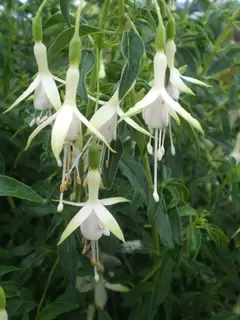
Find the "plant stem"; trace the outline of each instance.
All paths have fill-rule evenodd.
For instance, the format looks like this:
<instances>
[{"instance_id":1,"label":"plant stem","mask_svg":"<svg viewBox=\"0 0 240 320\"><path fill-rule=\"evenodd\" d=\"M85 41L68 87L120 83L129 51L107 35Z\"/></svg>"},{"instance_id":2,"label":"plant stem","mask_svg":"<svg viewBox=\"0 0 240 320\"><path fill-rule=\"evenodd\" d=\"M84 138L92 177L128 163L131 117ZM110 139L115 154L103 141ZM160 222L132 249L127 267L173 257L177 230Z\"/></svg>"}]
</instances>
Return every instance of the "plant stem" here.
<instances>
[{"instance_id":1,"label":"plant stem","mask_svg":"<svg viewBox=\"0 0 240 320\"><path fill-rule=\"evenodd\" d=\"M49 286L51 279L56 268L60 260L59 261L59 257L57 257L53 266L50 272L46 283L44 289L44 291L41 298L40 302L38 306L37 313L37 317L39 314L45 299Z\"/></svg>"},{"instance_id":2,"label":"plant stem","mask_svg":"<svg viewBox=\"0 0 240 320\"><path fill-rule=\"evenodd\" d=\"M144 283L145 283L159 270L161 265L159 263L157 264L156 264L149 274L143 279L139 282Z\"/></svg>"},{"instance_id":3,"label":"plant stem","mask_svg":"<svg viewBox=\"0 0 240 320\"><path fill-rule=\"evenodd\" d=\"M202 71L201 75L204 75L208 69L217 52L219 51L224 41L226 40L230 33L232 24L240 13L240 9L237 9L229 19L225 29L223 33L219 36L214 46L212 51L208 56L206 59L206 62Z\"/></svg>"},{"instance_id":4,"label":"plant stem","mask_svg":"<svg viewBox=\"0 0 240 320\"><path fill-rule=\"evenodd\" d=\"M80 1L80 3L79 3L76 15L75 26L75 35L79 36L79 30L80 20L81 14L83 3L85 1L81 0Z\"/></svg>"},{"instance_id":5,"label":"plant stem","mask_svg":"<svg viewBox=\"0 0 240 320\"><path fill-rule=\"evenodd\" d=\"M119 30L121 33L124 29L125 25L125 0L118 0L119 8Z\"/></svg>"}]
</instances>

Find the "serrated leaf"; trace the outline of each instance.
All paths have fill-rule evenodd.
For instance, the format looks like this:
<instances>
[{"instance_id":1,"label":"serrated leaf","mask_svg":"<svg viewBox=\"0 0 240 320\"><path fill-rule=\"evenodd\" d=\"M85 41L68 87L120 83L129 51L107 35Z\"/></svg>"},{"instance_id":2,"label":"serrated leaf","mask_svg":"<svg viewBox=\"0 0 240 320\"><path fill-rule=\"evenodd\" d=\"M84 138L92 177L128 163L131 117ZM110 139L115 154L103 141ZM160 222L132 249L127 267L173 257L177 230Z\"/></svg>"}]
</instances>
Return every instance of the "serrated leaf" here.
<instances>
[{"instance_id":1,"label":"serrated leaf","mask_svg":"<svg viewBox=\"0 0 240 320\"><path fill-rule=\"evenodd\" d=\"M174 245L172 232L170 223L168 215L165 210L163 203L158 203L156 217L156 221L158 229L158 232L162 242L166 247L171 249L174 248Z\"/></svg>"},{"instance_id":2,"label":"serrated leaf","mask_svg":"<svg viewBox=\"0 0 240 320\"><path fill-rule=\"evenodd\" d=\"M73 310L78 308L78 305L70 302L64 301L56 301L52 303L47 305L42 309L40 313L37 317L36 320L53 320L57 318L58 316L69 312Z\"/></svg>"},{"instance_id":3,"label":"serrated leaf","mask_svg":"<svg viewBox=\"0 0 240 320\"><path fill-rule=\"evenodd\" d=\"M43 198L35 192L32 188L13 178L6 176L0 175L0 196L9 196L36 202L43 202Z\"/></svg>"},{"instance_id":4,"label":"serrated leaf","mask_svg":"<svg viewBox=\"0 0 240 320\"><path fill-rule=\"evenodd\" d=\"M70 0L60 0L60 8L63 16L67 24L70 26L69 11L70 4Z\"/></svg>"},{"instance_id":5,"label":"serrated leaf","mask_svg":"<svg viewBox=\"0 0 240 320\"><path fill-rule=\"evenodd\" d=\"M119 98L120 100L127 94L134 84L139 73L140 69L140 64L144 54L144 44L142 38L137 34L133 31L123 33L122 43L121 46L123 55L126 57L127 61L123 69L121 76L119 88Z\"/></svg>"},{"instance_id":6,"label":"serrated leaf","mask_svg":"<svg viewBox=\"0 0 240 320\"><path fill-rule=\"evenodd\" d=\"M78 260L79 254L76 249L76 244L75 235L71 234L64 242L59 245L59 253L60 263L63 269L64 273L68 280L72 282L74 285L76 282L77 274Z\"/></svg>"},{"instance_id":7,"label":"serrated leaf","mask_svg":"<svg viewBox=\"0 0 240 320\"><path fill-rule=\"evenodd\" d=\"M145 204L148 204L149 198L149 185L147 177L145 172L141 164L132 159L130 156L125 153L124 153L122 158L119 163L119 168L123 175L127 178L134 189L138 190L141 194Z\"/></svg>"},{"instance_id":8,"label":"serrated leaf","mask_svg":"<svg viewBox=\"0 0 240 320\"><path fill-rule=\"evenodd\" d=\"M60 33L54 41L50 46L48 50L48 60L51 61L58 54L67 46L68 46L71 40L74 33L74 26L70 28L66 29ZM96 27L88 25L84 25L82 24L79 29L79 33L81 37L82 36L95 33L99 33L100 29Z\"/></svg>"},{"instance_id":9,"label":"serrated leaf","mask_svg":"<svg viewBox=\"0 0 240 320\"><path fill-rule=\"evenodd\" d=\"M88 99L86 85L86 80L87 76L92 69L94 64L95 59L95 55L94 54L91 50L85 49L81 51L83 52L82 53L80 66L81 70L81 76L79 80L78 89L78 93L85 102L88 103Z\"/></svg>"},{"instance_id":10,"label":"serrated leaf","mask_svg":"<svg viewBox=\"0 0 240 320\"><path fill-rule=\"evenodd\" d=\"M115 153L110 153L109 161L108 162L108 169L104 164L103 169L103 182L105 187L109 190L111 189L112 185L118 170L119 161L121 160L123 152L123 145L120 139L117 139L117 140L111 143L111 147L117 152Z\"/></svg>"},{"instance_id":11,"label":"serrated leaf","mask_svg":"<svg viewBox=\"0 0 240 320\"><path fill-rule=\"evenodd\" d=\"M193 225L189 225L187 228L187 236L188 248L188 252L189 260L191 261L195 259L200 249L201 243L201 234L200 229L196 227Z\"/></svg>"}]
</instances>

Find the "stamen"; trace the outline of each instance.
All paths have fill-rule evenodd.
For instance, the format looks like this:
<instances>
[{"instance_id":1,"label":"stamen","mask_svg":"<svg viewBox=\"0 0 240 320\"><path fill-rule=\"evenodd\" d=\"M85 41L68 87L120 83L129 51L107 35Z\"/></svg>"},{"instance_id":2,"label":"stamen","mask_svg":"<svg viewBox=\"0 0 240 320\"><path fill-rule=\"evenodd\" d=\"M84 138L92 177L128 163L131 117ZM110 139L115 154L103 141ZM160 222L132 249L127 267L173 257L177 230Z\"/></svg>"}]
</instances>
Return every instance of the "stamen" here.
<instances>
[{"instance_id":1,"label":"stamen","mask_svg":"<svg viewBox=\"0 0 240 320\"><path fill-rule=\"evenodd\" d=\"M176 152L175 149L173 141L172 131L171 122L171 118L169 118L169 130L170 142L171 150L171 154L174 156Z\"/></svg>"},{"instance_id":2,"label":"stamen","mask_svg":"<svg viewBox=\"0 0 240 320\"><path fill-rule=\"evenodd\" d=\"M110 156L110 151L108 148L107 153L107 158L105 162L105 165L108 170Z\"/></svg>"},{"instance_id":3,"label":"stamen","mask_svg":"<svg viewBox=\"0 0 240 320\"><path fill-rule=\"evenodd\" d=\"M48 119L48 116L46 114L44 117L40 119L40 124L44 122Z\"/></svg>"},{"instance_id":4,"label":"stamen","mask_svg":"<svg viewBox=\"0 0 240 320\"><path fill-rule=\"evenodd\" d=\"M62 179L60 187L60 198L59 203L57 208L57 212L62 212L64 206L63 203L63 194L65 190L65 179L66 171L65 173L66 168L67 154L67 145L64 145L64 151L63 162L62 175Z\"/></svg>"},{"instance_id":5,"label":"stamen","mask_svg":"<svg viewBox=\"0 0 240 320\"><path fill-rule=\"evenodd\" d=\"M29 126L31 127L36 123L36 119L34 118L33 118L30 123Z\"/></svg>"},{"instance_id":6,"label":"stamen","mask_svg":"<svg viewBox=\"0 0 240 320\"><path fill-rule=\"evenodd\" d=\"M153 153L153 148L151 144L152 136L151 138L150 136L149 141L147 145L147 150L150 155L154 154Z\"/></svg>"},{"instance_id":7,"label":"stamen","mask_svg":"<svg viewBox=\"0 0 240 320\"><path fill-rule=\"evenodd\" d=\"M101 151L100 160L100 168L103 168L104 158L105 160L106 147L104 144Z\"/></svg>"},{"instance_id":8,"label":"stamen","mask_svg":"<svg viewBox=\"0 0 240 320\"><path fill-rule=\"evenodd\" d=\"M94 278L97 283L99 280L99 278L98 271L97 271L100 267L98 259L97 261L98 253L98 248L96 248L96 241L91 241L91 248L92 252L91 263L94 267Z\"/></svg>"},{"instance_id":9,"label":"stamen","mask_svg":"<svg viewBox=\"0 0 240 320\"><path fill-rule=\"evenodd\" d=\"M155 129L155 134L154 151L154 188L153 197L156 202L159 202L159 196L157 190L157 169L158 161L157 163L158 157L157 151L158 145L158 129Z\"/></svg>"}]
</instances>

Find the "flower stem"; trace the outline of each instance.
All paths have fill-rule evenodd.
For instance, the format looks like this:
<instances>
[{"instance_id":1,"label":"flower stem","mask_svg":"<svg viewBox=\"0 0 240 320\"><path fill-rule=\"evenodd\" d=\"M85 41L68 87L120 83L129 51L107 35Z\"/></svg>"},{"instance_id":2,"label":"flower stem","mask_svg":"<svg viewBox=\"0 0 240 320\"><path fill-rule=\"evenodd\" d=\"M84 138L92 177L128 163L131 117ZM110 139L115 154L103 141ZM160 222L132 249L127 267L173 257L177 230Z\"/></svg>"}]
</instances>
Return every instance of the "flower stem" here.
<instances>
[{"instance_id":1,"label":"flower stem","mask_svg":"<svg viewBox=\"0 0 240 320\"><path fill-rule=\"evenodd\" d=\"M216 54L220 49L223 43L228 37L231 32L231 30L232 24L240 13L240 9L239 9L235 11L229 19L227 24L225 28L223 33L221 33L216 42L211 53L210 53L206 59L206 63L204 65L201 75L204 75L207 71L212 61L216 55Z\"/></svg>"},{"instance_id":2,"label":"flower stem","mask_svg":"<svg viewBox=\"0 0 240 320\"><path fill-rule=\"evenodd\" d=\"M53 266L49 274L46 284L45 283L44 291L41 298L40 302L38 306L37 313L37 317L39 314L45 299L49 286L51 279L56 268L60 260L59 261L59 257L57 257Z\"/></svg>"},{"instance_id":3,"label":"flower stem","mask_svg":"<svg viewBox=\"0 0 240 320\"><path fill-rule=\"evenodd\" d=\"M124 29L125 23L125 0L118 0L119 8L119 30L121 33Z\"/></svg>"},{"instance_id":4,"label":"flower stem","mask_svg":"<svg viewBox=\"0 0 240 320\"><path fill-rule=\"evenodd\" d=\"M75 35L79 36L79 29L80 21L81 13L83 5L83 2L85 1L81 0L80 0L77 11L76 15L75 26Z\"/></svg>"}]
</instances>

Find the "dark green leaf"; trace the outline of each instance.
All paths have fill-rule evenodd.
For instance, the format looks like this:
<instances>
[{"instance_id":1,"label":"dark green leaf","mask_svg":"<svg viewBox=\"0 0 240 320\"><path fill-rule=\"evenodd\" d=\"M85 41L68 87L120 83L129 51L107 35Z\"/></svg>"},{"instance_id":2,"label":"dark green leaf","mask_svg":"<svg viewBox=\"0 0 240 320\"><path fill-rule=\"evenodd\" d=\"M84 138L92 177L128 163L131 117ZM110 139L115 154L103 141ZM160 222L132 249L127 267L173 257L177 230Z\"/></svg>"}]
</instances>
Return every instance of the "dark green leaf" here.
<instances>
[{"instance_id":1,"label":"dark green leaf","mask_svg":"<svg viewBox=\"0 0 240 320\"><path fill-rule=\"evenodd\" d=\"M81 51L83 52L82 53L80 66L81 70L81 75L78 86L78 93L85 102L88 103L88 99L86 85L86 78L89 73L92 69L93 65L94 65L95 57L94 53L91 50L85 49Z\"/></svg>"},{"instance_id":2,"label":"dark green leaf","mask_svg":"<svg viewBox=\"0 0 240 320\"><path fill-rule=\"evenodd\" d=\"M201 234L200 229L196 227L193 225L189 225L187 229L187 233L188 249L189 260L191 261L195 259L198 254L201 244Z\"/></svg>"},{"instance_id":3,"label":"dark green leaf","mask_svg":"<svg viewBox=\"0 0 240 320\"><path fill-rule=\"evenodd\" d=\"M221 312L209 318L209 320L239 320L239 315L237 315L237 314L230 311L221 311Z\"/></svg>"},{"instance_id":4,"label":"dark green leaf","mask_svg":"<svg viewBox=\"0 0 240 320\"><path fill-rule=\"evenodd\" d=\"M209 67L208 70L207 74L208 76L216 74L221 72L229 68L231 64L231 60L230 60L224 55L220 54L216 56L215 57Z\"/></svg>"},{"instance_id":5,"label":"dark green leaf","mask_svg":"<svg viewBox=\"0 0 240 320\"><path fill-rule=\"evenodd\" d=\"M142 196L145 203L147 204L149 200L149 186L147 177L145 172L142 166L128 155L124 153L122 158L119 163L119 168L124 176L128 179L133 188L140 192Z\"/></svg>"},{"instance_id":6,"label":"dark green leaf","mask_svg":"<svg viewBox=\"0 0 240 320\"><path fill-rule=\"evenodd\" d=\"M175 209L170 210L169 215L169 217L171 228L173 240L178 244L181 245L182 243L182 229L180 216L177 208L173 208Z\"/></svg>"},{"instance_id":7,"label":"dark green leaf","mask_svg":"<svg viewBox=\"0 0 240 320\"><path fill-rule=\"evenodd\" d=\"M122 143L120 139L118 139L111 144L112 148L117 152L115 153L110 153L108 164L108 169L104 164L103 169L103 182L105 187L109 190L111 189L112 185L118 170L118 165L123 153L123 147ZM108 153L108 152L109 151L105 152Z\"/></svg>"},{"instance_id":8,"label":"dark green leaf","mask_svg":"<svg viewBox=\"0 0 240 320\"><path fill-rule=\"evenodd\" d=\"M197 214L196 210L194 208L187 206L182 206L184 207L180 207L179 210L180 216L196 216Z\"/></svg>"},{"instance_id":9,"label":"dark green leaf","mask_svg":"<svg viewBox=\"0 0 240 320\"><path fill-rule=\"evenodd\" d=\"M62 51L65 47L69 45L70 41L71 40L74 33L74 27L66 29L63 31L62 31L50 46L48 50L48 57L49 61L53 60L54 57ZM80 36L83 36L88 34L99 33L100 31L100 29L99 28L87 25L81 25L79 29Z\"/></svg>"},{"instance_id":10,"label":"dark green leaf","mask_svg":"<svg viewBox=\"0 0 240 320\"><path fill-rule=\"evenodd\" d=\"M102 310L98 310L98 320L111 320L111 318L108 314L108 313Z\"/></svg>"},{"instance_id":11,"label":"dark green leaf","mask_svg":"<svg viewBox=\"0 0 240 320\"><path fill-rule=\"evenodd\" d=\"M69 11L70 4L70 0L60 0L60 8L63 16L67 24L70 26Z\"/></svg>"},{"instance_id":12,"label":"dark green leaf","mask_svg":"<svg viewBox=\"0 0 240 320\"><path fill-rule=\"evenodd\" d=\"M52 303L47 305L42 309L40 313L37 317L36 320L53 320L57 318L58 316L69 312L73 310L78 308L78 305L70 302L64 301L56 301Z\"/></svg>"},{"instance_id":13,"label":"dark green leaf","mask_svg":"<svg viewBox=\"0 0 240 320\"><path fill-rule=\"evenodd\" d=\"M6 274L11 272L20 270L20 268L14 266L0 265L0 278Z\"/></svg>"},{"instance_id":14,"label":"dark green leaf","mask_svg":"<svg viewBox=\"0 0 240 320\"><path fill-rule=\"evenodd\" d=\"M123 69L121 76L119 88L119 98L120 100L127 94L134 84L139 73L140 69L140 64L144 54L144 44L142 38L137 34L133 31L123 33L122 44L122 51L123 55L128 59Z\"/></svg>"},{"instance_id":15,"label":"dark green leaf","mask_svg":"<svg viewBox=\"0 0 240 320\"><path fill-rule=\"evenodd\" d=\"M42 202L43 202L43 198L39 195L32 189L30 187L15 179L7 176L0 175L0 196L10 196L19 198L24 199L29 201Z\"/></svg>"},{"instance_id":16,"label":"dark green leaf","mask_svg":"<svg viewBox=\"0 0 240 320\"><path fill-rule=\"evenodd\" d=\"M160 203L157 203L156 222L158 227L158 232L161 239L165 247L166 246L168 248L174 248L174 245L172 232L170 223L169 218L162 203L158 202Z\"/></svg>"},{"instance_id":17,"label":"dark green leaf","mask_svg":"<svg viewBox=\"0 0 240 320\"><path fill-rule=\"evenodd\" d=\"M61 265L68 280L75 284L77 275L77 269L78 265L79 255L78 251L76 249L76 243L75 236L76 235L72 234L60 245L59 246L59 256Z\"/></svg>"}]
</instances>

